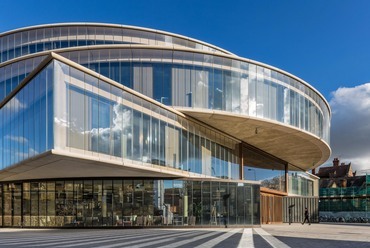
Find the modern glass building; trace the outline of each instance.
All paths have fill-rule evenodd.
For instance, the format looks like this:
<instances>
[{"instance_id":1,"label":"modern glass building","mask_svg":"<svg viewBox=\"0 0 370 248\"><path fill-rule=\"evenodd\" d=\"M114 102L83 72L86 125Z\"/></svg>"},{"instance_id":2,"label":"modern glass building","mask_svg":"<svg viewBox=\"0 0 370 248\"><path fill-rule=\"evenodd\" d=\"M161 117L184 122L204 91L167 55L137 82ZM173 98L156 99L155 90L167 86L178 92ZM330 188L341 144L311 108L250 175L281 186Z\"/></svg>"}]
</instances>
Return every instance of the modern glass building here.
<instances>
[{"instance_id":1,"label":"modern glass building","mask_svg":"<svg viewBox=\"0 0 370 248\"><path fill-rule=\"evenodd\" d=\"M210 44L183 36L156 30L120 25L88 23L68 23L28 27L0 34L0 226L54 227L73 226L77 227L128 226L190 226L249 225L283 221L283 199L291 197L305 201L318 200L315 178L305 171L318 167L329 158L330 107L323 96L309 84L293 75L271 66L243 58Z\"/></svg>"}]
</instances>

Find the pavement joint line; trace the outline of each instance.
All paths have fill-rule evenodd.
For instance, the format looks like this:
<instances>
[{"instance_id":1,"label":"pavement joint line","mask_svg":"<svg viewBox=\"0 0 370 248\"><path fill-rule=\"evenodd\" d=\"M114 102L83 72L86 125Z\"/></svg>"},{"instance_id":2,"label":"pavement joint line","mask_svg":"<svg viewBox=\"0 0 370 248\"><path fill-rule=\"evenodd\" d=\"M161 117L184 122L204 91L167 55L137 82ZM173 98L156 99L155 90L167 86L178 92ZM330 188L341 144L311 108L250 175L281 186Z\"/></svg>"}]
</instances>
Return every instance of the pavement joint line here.
<instances>
[{"instance_id":1,"label":"pavement joint line","mask_svg":"<svg viewBox=\"0 0 370 248\"><path fill-rule=\"evenodd\" d=\"M276 238L261 228L254 228L254 232L255 231L274 248L289 248L291 247L287 245Z\"/></svg>"}]
</instances>

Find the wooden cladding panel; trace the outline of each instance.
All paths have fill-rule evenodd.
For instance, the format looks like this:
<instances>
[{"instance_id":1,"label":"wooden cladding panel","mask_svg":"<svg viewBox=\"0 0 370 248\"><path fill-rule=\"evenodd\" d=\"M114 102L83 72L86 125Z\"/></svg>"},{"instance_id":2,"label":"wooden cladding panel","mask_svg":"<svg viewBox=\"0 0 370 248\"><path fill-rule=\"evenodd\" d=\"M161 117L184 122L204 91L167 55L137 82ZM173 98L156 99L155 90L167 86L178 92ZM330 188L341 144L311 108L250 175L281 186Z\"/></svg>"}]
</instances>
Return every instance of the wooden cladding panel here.
<instances>
[{"instance_id":1,"label":"wooden cladding panel","mask_svg":"<svg viewBox=\"0 0 370 248\"><path fill-rule=\"evenodd\" d=\"M262 224L281 223L283 222L283 210L282 212L283 204L283 197L278 195L269 194L263 193L261 193L261 222Z\"/></svg>"}]
</instances>

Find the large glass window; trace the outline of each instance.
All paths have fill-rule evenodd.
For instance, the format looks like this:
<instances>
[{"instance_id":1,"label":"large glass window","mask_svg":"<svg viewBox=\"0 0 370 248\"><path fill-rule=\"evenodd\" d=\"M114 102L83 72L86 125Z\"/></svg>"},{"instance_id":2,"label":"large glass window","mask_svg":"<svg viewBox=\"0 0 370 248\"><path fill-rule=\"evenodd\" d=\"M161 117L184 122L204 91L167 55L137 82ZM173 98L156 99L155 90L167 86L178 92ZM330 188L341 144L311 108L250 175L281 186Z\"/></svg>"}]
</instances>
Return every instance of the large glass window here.
<instances>
[{"instance_id":1,"label":"large glass window","mask_svg":"<svg viewBox=\"0 0 370 248\"><path fill-rule=\"evenodd\" d=\"M113 216L112 208L113 206L113 189L112 180L103 180L103 186L102 205L102 214L103 226L112 226L113 224L113 217L117 218L115 217L117 216Z\"/></svg>"},{"instance_id":2,"label":"large glass window","mask_svg":"<svg viewBox=\"0 0 370 248\"><path fill-rule=\"evenodd\" d=\"M144 208L143 201L143 195L144 187L143 180L133 180L133 189L132 196L133 196L132 203L132 213L135 217L136 224L142 226L143 224L143 220L142 215L143 217L143 206Z\"/></svg>"},{"instance_id":3,"label":"large glass window","mask_svg":"<svg viewBox=\"0 0 370 248\"><path fill-rule=\"evenodd\" d=\"M85 226L89 227L93 226L93 209L94 205L93 190L93 181L91 180L84 180L83 183L83 198L82 205L83 203L82 210L82 220Z\"/></svg>"},{"instance_id":4,"label":"large glass window","mask_svg":"<svg viewBox=\"0 0 370 248\"><path fill-rule=\"evenodd\" d=\"M47 213L46 211L47 219L47 226L55 226L56 224L56 220L55 215L56 217L55 198L55 183L51 182L47 182L46 184L47 188L46 196L47 206Z\"/></svg>"},{"instance_id":5,"label":"large glass window","mask_svg":"<svg viewBox=\"0 0 370 248\"><path fill-rule=\"evenodd\" d=\"M13 186L14 186L12 195L13 201L13 224L14 226L18 226L18 227L22 225L21 221L22 213L22 184L20 183L14 183Z\"/></svg>"},{"instance_id":6,"label":"large glass window","mask_svg":"<svg viewBox=\"0 0 370 248\"><path fill-rule=\"evenodd\" d=\"M287 191L286 186L286 173L286 165L283 163L267 156L259 153L251 148L243 147L243 160L244 164L243 168L244 172L244 179L247 180L261 181L261 187L265 187L269 189L285 192Z\"/></svg>"},{"instance_id":7,"label":"large glass window","mask_svg":"<svg viewBox=\"0 0 370 248\"><path fill-rule=\"evenodd\" d=\"M46 111L53 107L49 98L53 87L50 75L53 74L53 63L51 63L8 101L0 110L1 119L0 124L0 129L5 134L1 136L2 150L1 148L2 158L0 168L6 167L51 149L53 145L49 136L53 129L53 125L49 122L52 119L53 111Z\"/></svg>"},{"instance_id":8,"label":"large glass window","mask_svg":"<svg viewBox=\"0 0 370 248\"><path fill-rule=\"evenodd\" d=\"M111 223L115 226L122 226L123 224L123 218L122 220L123 212L123 204L124 200L123 189L122 180L113 180L113 186L112 205L112 213L113 223Z\"/></svg>"},{"instance_id":9,"label":"large glass window","mask_svg":"<svg viewBox=\"0 0 370 248\"><path fill-rule=\"evenodd\" d=\"M92 226L101 226L103 222L103 208L102 210L103 205L103 201L102 197L103 191L102 186L102 180L94 180L93 183L93 188L92 207Z\"/></svg>"},{"instance_id":10,"label":"large glass window","mask_svg":"<svg viewBox=\"0 0 370 248\"><path fill-rule=\"evenodd\" d=\"M224 225L224 219L231 225L236 225L259 224L259 214L256 209L259 204L259 190L258 185L254 186L249 184L211 181L148 180L128 179L96 180L42 181L37 181L9 184L0 184L3 189L3 201L0 205L1 212L0 216L4 216L4 226L59 227L149 226L174 226L197 225L217 226Z\"/></svg>"},{"instance_id":11,"label":"large glass window","mask_svg":"<svg viewBox=\"0 0 370 248\"><path fill-rule=\"evenodd\" d=\"M31 217L30 226L35 227L35 226L39 226L40 222L39 221L39 183L37 182L31 182L30 185L30 197L31 209L30 214L31 212Z\"/></svg>"},{"instance_id":12,"label":"large glass window","mask_svg":"<svg viewBox=\"0 0 370 248\"><path fill-rule=\"evenodd\" d=\"M224 90L222 80L222 70L216 69L214 70L213 85L213 109L218 110L223 110L224 103L223 94L224 94Z\"/></svg>"},{"instance_id":13,"label":"large glass window","mask_svg":"<svg viewBox=\"0 0 370 248\"><path fill-rule=\"evenodd\" d=\"M305 173L299 172L292 172L290 173L289 174L289 179L288 183L289 187L289 193L292 194L306 196L313 196L313 191L314 179L310 178L310 176Z\"/></svg>"}]
</instances>

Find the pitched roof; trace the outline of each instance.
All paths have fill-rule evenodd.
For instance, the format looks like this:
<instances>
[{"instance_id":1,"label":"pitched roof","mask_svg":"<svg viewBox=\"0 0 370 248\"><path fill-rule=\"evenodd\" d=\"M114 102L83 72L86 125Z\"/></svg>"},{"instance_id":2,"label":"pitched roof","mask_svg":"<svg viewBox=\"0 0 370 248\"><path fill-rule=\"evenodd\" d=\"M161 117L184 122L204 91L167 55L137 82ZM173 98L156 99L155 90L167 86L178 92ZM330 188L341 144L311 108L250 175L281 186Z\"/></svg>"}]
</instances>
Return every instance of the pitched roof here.
<instances>
[{"instance_id":1,"label":"pitched roof","mask_svg":"<svg viewBox=\"0 0 370 248\"><path fill-rule=\"evenodd\" d=\"M315 174L318 176L321 178L337 178L346 177L348 174L351 168L351 163L347 164L343 164L336 166L327 167L323 167L319 168L319 172Z\"/></svg>"}]
</instances>

